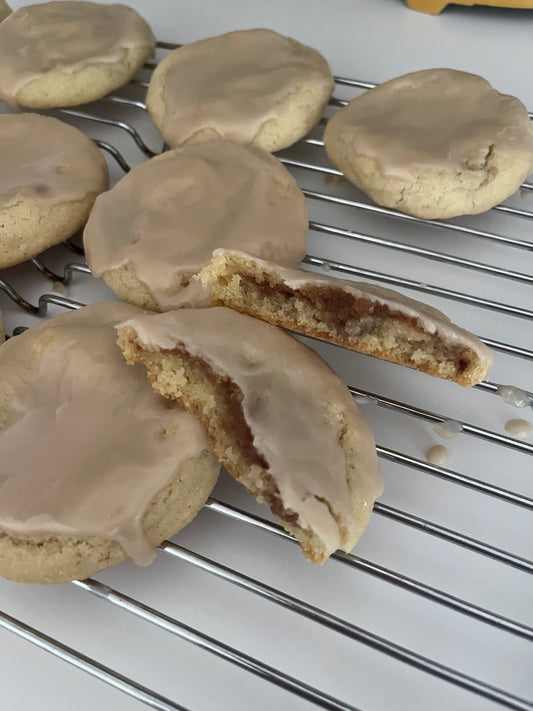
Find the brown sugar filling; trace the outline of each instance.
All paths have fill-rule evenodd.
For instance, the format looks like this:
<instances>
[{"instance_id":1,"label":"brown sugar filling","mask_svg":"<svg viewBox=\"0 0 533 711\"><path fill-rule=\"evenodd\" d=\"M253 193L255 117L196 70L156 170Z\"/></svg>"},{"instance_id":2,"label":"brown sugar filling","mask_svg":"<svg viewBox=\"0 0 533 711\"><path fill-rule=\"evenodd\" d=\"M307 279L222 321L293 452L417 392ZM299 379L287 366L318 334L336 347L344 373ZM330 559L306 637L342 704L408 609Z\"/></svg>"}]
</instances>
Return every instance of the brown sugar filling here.
<instances>
[{"instance_id":1,"label":"brown sugar filling","mask_svg":"<svg viewBox=\"0 0 533 711\"><path fill-rule=\"evenodd\" d=\"M260 491L251 491L254 496L260 495L270 507L274 515L286 522L296 526L298 522L298 514L284 507L279 490L274 481L267 473L269 466L267 462L254 446L252 433L248 424L245 419L242 406L243 394L239 387L230 379L215 372L207 362L200 358L192 355L184 349L180 348L169 350L162 349L161 352L176 355L201 373L204 378L212 385L223 413L221 419L226 424L237 449L245 460L248 466L259 466L264 470L263 483L266 488ZM242 483L246 486L246 480L244 476Z\"/></svg>"},{"instance_id":2,"label":"brown sugar filling","mask_svg":"<svg viewBox=\"0 0 533 711\"><path fill-rule=\"evenodd\" d=\"M232 436L240 452L250 466L257 465L268 470L268 464L254 446L251 431L244 417L242 406L243 395L239 388L228 378L222 376L214 371L207 362L200 358L193 356L184 349L180 348L162 349L161 352L175 355L191 365L196 369L208 380L215 390L218 399L222 400L224 411L224 421L228 423L228 428L232 432Z\"/></svg>"},{"instance_id":3,"label":"brown sugar filling","mask_svg":"<svg viewBox=\"0 0 533 711\"><path fill-rule=\"evenodd\" d=\"M386 305L347 293L337 288L323 285L301 287L298 291L279 283L273 285L267 281L258 282L254 277L236 270L235 272L243 282L256 290L263 297L270 298L275 297L299 299L320 313L323 320L339 333L345 332L347 323L355 317L362 319L370 317L378 322L388 319L401 322L419 333L428 336L426 332L416 318L408 316L401 312L392 310ZM454 364L459 374L464 372L468 368L469 363L465 356L464 350L456 347L450 347L437 335L431 334L432 343L439 349L443 356ZM371 332L377 324L369 324L367 328L362 324L361 335ZM356 338L346 333L346 338Z\"/></svg>"}]
</instances>

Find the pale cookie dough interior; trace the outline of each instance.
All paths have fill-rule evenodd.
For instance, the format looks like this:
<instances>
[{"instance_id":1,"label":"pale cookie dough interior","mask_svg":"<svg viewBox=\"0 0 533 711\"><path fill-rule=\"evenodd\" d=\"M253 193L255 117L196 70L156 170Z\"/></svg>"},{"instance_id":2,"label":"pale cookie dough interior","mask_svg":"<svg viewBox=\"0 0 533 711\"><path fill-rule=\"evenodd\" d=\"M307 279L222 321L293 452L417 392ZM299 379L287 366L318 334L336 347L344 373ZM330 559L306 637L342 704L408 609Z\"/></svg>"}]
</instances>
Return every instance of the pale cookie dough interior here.
<instances>
[{"instance_id":1,"label":"pale cookie dough interior","mask_svg":"<svg viewBox=\"0 0 533 711\"><path fill-rule=\"evenodd\" d=\"M96 145L77 129L50 117L27 113L0 115L0 269L22 262L37 255L45 249L70 237L84 225L97 196L108 187L108 170L106 162Z\"/></svg>"},{"instance_id":2,"label":"pale cookie dough interior","mask_svg":"<svg viewBox=\"0 0 533 711\"><path fill-rule=\"evenodd\" d=\"M334 83L327 61L317 51L267 29L255 29L228 33L189 44L175 50L165 57L154 72L147 95L147 107L152 120L170 146L176 147L185 143L220 137L256 146L268 152L276 151L293 144L317 124L333 91Z\"/></svg>"},{"instance_id":3,"label":"pale cookie dough interior","mask_svg":"<svg viewBox=\"0 0 533 711\"><path fill-rule=\"evenodd\" d=\"M72 106L98 99L128 82L154 52L155 39L148 24L131 8L119 4L105 5L99 3L62 1L24 7L9 15L0 25L0 99L13 105L38 109Z\"/></svg>"},{"instance_id":4,"label":"pale cookie dough interior","mask_svg":"<svg viewBox=\"0 0 533 711\"><path fill-rule=\"evenodd\" d=\"M155 391L172 400L177 399L198 416L204 425L216 454L231 474L261 502L267 503L286 529L297 538L307 559L321 564L339 547L349 551L360 537L369 519L374 501L382 492L383 484L372 433L360 414L346 386L316 353L274 326L224 308L189 309L135 317L119 327L119 343L129 363L144 362Z\"/></svg>"},{"instance_id":5,"label":"pale cookie dough interior","mask_svg":"<svg viewBox=\"0 0 533 711\"><path fill-rule=\"evenodd\" d=\"M7 341L0 350L0 575L21 582L53 583L83 578L130 557L143 566L154 559L154 546L187 524L205 502L216 481L219 468L200 423L175 403L171 406L149 387L143 367L128 368L116 343L115 324L143 312L133 306L120 303L100 303L54 318Z\"/></svg>"},{"instance_id":6,"label":"pale cookie dough interior","mask_svg":"<svg viewBox=\"0 0 533 711\"><path fill-rule=\"evenodd\" d=\"M484 379L493 362L492 352L477 337L452 323L443 313L429 306L377 285L343 280L294 269L287 269L239 251L218 249L214 252L212 260L200 273L199 278L210 290L212 304L227 307L310 336L321 338L345 347L419 370L432 375L454 381L464 386L470 386Z\"/></svg>"},{"instance_id":7,"label":"pale cookie dough interior","mask_svg":"<svg viewBox=\"0 0 533 711\"><path fill-rule=\"evenodd\" d=\"M185 306L210 306L208 291L192 277L210 260L213 250L218 247L241 248L285 265L296 266L304 256L308 222L305 199L295 180L277 159L255 148L223 140L191 145L161 155L135 168L112 189L98 198L83 235L88 264L96 277L102 276L120 298L143 307L164 311Z\"/></svg>"},{"instance_id":8,"label":"pale cookie dough interior","mask_svg":"<svg viewBox=\"0 0 533 711\"><path fill-rule=\"evenodd\" d=\"M368 91L337 112L329 121L324 134L325 148L330 159L345 176L379 204L426 219L444 218L486 211L516 191L533 167L533 136L526 108L517 98L498 93L486 80L476 75L448 69L433 69L416 72L394 79Z\"/></svg>"}]
</instances>

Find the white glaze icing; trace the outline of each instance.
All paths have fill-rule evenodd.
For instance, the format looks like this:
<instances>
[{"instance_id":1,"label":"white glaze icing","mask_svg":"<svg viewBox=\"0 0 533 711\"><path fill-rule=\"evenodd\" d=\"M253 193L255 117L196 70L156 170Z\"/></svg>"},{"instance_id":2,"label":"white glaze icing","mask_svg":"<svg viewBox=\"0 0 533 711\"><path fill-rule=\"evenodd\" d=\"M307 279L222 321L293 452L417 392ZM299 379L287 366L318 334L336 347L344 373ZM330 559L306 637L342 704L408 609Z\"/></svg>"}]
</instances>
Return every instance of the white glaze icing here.
<instances>
[{"instance_id":1,"label":"white glaze icing","mask_svg":"<svg viewBox=\"0 0 533 711\"><path fill-rule=\"evenodd\" d=\"M522 439L527 439L533 437L533 425L529 422L523 419L518 418L514 418L507 421L505 425L505 429L508 433L514 437Z\"/></svg>"},{"instance_id":2,"label":"white glaze icing","mask_svg":"<svg viewBox=\"0 0 533 711\"><path fill-rule=\"evenodd\" d=\"M497 393L505 403L520 408L525 407L533 402L529 393L517 387L508 385L497 385Z\"/></svg>"},{"instance_id":3,"label":"white glaze icing","mask_svg":"<svg viewBox=\"0 0 533 711\"><path fill-rule=\"evenodd\" d=\"M449 453L446 447L442 445L433 445L426 453L426 457L427 461L434 465L442 467L447 463L449 457Z\"/></svg>"},{"instance_id":4,"label":"white glaze icing","mask_svg":"<svg viewBox=\"0 0 533 711\"><path fill-rule=\"evenodd\" d=\"M455 438L456 436L462 432L463 428L462 424L456 420L445 420L445 421L431 425L431 429L440 437L443 439L451 440Z\"/></svg>"}]
</instances>

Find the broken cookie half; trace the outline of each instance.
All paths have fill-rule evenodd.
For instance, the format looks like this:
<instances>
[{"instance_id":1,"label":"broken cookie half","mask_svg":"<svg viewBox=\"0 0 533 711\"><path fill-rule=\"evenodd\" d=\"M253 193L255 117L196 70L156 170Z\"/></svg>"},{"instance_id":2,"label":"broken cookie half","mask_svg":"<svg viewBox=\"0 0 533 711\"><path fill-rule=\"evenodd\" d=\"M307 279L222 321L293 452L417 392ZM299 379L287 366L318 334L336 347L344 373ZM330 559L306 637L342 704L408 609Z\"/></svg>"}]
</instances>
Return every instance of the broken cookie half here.
<instances>
[{"instance_id":1,"label":"broken cookie half","mask_svg":"<svg viewBox=\"0 0 533 711\"><path fill-rule=\"evenodd\" d=\"M348 551L356 544L368 522L375 499L382 493L383 485L372 432L360 414L346 386L315 352L274 326L226 308L174 310L163 314L141 314L120 325L118 342L127 361L144 363L154 390L167 398L179 400L202 421L215 452L230 474L261 502L267 503L286 529L297 538L307 559L322 564L338 547Z\"/></svg>"},{"instance_id":2,"label":"broken cookie half","mask_svg":"<svg viewBox=\"0 0 533 711\"><path fill-rule=\"evenodd\" d=\"M306 335L323 339L344 347L418 370L469 387L483 380L493 362L493 352L474 335L452 323L449 318L436 309L391 290L376 285L344 280L295 269L288 269L241 251L218 249L213 252L212 260L199 274L202 285L210 287L212 304L225 306Z\"/></svg>"}]
</instances>

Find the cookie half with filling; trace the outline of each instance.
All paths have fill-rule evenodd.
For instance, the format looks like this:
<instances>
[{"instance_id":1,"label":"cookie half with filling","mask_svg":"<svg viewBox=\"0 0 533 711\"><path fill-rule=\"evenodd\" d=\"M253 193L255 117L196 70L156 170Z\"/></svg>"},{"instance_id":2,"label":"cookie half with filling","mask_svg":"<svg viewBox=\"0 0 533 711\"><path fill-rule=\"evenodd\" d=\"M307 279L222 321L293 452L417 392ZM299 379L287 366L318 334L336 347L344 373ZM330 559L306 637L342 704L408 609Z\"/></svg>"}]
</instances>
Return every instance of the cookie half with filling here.
<instances>
[{"instance_id":1,"label":"cookie half with filling","mask_svg":"<svg viewBox=\"0 0 533 711\"><path fill-rule=\"evenodd\" d=\"M345 384L314 351L274 326L225 308L183 310L133 317L120 326L118 342L128 363L144 363L155 391L172 401L179 400L203 422L215 452L230 474L261 502L268 504L286 530L297 538L306 557L315 563L322 563L339 547L347 551L356 544L369 520L374 501L382 492L383 485L373 434L360 414Z\"/></svg>"},{"instance_id":2,"label":"cookie half with filling","mask_svg":"<svg viewBox=\"0 0 533 711\"><path fill-rule=\"evenodd\" d=\"M214 252L211 262L200 272L199 279L209 288L213 304L230 308L306 335L323 339L333 343L467 386L473 385L484 379L493 362L493 352L474 335L454 324L440 311L392 290L371 284L338 279L300 270L288 269L242 252L219 249Z\"/></svg>"}]
</instances>

